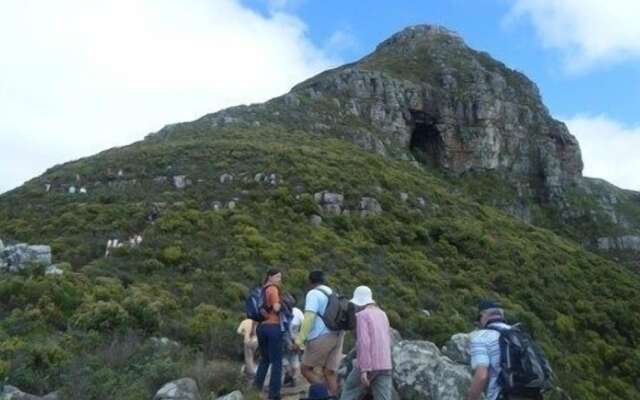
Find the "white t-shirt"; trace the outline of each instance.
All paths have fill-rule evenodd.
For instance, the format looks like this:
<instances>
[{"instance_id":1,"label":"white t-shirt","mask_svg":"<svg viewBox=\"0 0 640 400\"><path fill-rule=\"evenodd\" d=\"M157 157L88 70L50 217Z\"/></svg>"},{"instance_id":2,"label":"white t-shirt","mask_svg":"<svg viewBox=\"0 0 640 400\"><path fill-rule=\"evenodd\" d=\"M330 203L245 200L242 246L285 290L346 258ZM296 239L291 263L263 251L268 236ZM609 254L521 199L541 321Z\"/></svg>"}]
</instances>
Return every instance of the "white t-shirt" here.
<instances>
[{"instance_id":1,"label":"white t-shirt","mask_svg":"<svg viewBox=\"0 0 640 400\"><path fill-rule=\"evenodd\" d=\"M295 340L301 328L303 322L304 316L303 312L298 308L294 307L291 314L293 314L289 329L292 340Z\"/></svg>"},{"instance_id":2,"label":"white t-shirt","mask_svg":"<svg viewBox=\"0 0 640 400\"><path fill-rule=\"evenodd\" d=\"M328 286L321 285L309 291L306 296L305 303L305 311L310 311L315 313L316 315L313 326L306 340L309 341L315 339L331 332L327 327L321 317L324 313L328 304L328 296L318 289L324 290L327 294L331 294L333 292Z\"/></svg>"}]
</instances>

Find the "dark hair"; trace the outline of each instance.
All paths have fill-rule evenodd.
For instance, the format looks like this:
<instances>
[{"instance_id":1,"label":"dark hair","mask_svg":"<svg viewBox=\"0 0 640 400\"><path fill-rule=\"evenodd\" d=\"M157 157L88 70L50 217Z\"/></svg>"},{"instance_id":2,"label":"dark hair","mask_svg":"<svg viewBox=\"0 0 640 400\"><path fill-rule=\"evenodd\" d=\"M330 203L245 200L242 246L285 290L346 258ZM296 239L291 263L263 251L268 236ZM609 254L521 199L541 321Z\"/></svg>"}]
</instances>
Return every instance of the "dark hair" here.
<instances>
[{"instance_id":1,"label":"dark hair","mask_svg":"<svg viewBox=\"0 0 640 400\"><path fill-rule=\"evenodd\" d=\"M277 269L271 268L266 272L266 275L263 281L263 284L266 284L269 278L280 273L281 273L281 271Z\"/></svg>"},{"instance_id":2,"label":"dark hair","mask_svg":"<svg viewBox=\"0 0 640 400\"><path fill-rule=\"evenodd\" d=\"M325 276L323 271L317 270L315 270L310 272L308 278L310 283L313 284L323 284L325 281Z\"/></svg>"}]
</instances>

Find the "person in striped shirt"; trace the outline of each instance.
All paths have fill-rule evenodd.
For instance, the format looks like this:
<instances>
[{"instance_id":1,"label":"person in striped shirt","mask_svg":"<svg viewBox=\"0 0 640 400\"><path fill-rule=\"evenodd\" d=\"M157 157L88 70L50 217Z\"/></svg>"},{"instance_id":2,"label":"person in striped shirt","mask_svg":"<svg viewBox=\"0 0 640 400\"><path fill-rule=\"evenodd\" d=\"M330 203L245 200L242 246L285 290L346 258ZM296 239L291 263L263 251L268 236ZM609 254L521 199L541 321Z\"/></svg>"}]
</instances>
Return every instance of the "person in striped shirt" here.
<instances>
[{"instance_id":1,"label":"person in striped shirt","mask_svg":"<svg viewBox=\"0 0 640 400\"><path fill-rule=\"evenodd\" d=\"M487 328L493 326L502 329L509 329L512 327L505 323L503 310L497 303L492 300L482 300L479 304L479 324L481 328L471 333L470 344L471 367L474 372L471 385L467 396L467 400L479 400L483 391L487 400L496 400L501 399L501 389L498 378L501 372L500 357L499 332Z\"/></svg>"},{"instance_id":2,"label":"person in striped shirt","mask_svg":"<svg viewBox=\"0 0 640 400\"><path fill-rule=\"evenodd\" d=\"M371 288L364 286L360 286L355 289L353 298L351 302L360 310L356 312L356 358L354 362L354 367L345 381L340 400L354 400L361 399L364 394L370 390L374 400L391 400L392 390L391 331L386 313L373 301Z\"/></svg>"}]
</instances>

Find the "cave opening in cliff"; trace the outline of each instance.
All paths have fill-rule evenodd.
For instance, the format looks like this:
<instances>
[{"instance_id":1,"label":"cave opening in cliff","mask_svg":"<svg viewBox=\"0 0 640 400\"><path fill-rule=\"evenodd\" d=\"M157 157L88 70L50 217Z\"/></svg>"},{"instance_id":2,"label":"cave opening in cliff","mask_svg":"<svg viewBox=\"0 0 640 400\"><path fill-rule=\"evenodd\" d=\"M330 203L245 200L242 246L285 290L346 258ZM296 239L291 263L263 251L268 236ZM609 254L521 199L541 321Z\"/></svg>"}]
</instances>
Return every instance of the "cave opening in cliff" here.
<instances>
[{"instance_id":1,"label":"cave opening in cliff","mask_svg":"<svg viewBox=\"0 0 640 400\"><path fill-rule=\"evenodd\" d=\"M410 143L410 149L418 161L429 166L437 167L440 163L442 155L444 144L441 134L437 127L437 119L423 111L410 110L412 119L411 120L412 132Z\"/></svg>"}]
</instances>

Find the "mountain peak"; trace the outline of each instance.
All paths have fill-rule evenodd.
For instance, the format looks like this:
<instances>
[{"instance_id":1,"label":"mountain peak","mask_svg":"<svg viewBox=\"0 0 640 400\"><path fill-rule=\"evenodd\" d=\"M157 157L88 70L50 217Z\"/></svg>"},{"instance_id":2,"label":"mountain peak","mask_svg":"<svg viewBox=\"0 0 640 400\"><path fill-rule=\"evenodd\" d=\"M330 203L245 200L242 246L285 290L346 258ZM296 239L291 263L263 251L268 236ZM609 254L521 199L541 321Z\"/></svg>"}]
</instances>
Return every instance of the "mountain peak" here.
<instances>
[{"instance_id":1,"label":"mountain peak","mask_svg":"<svg viewBox=\"0 0 640 400\"><path fill-rule=\"evenodd\" d=\"M440 25L420 24L418 25L410 26L394 34L389 38L378 45L376 49L379 49L390 46L394 46L410 44L419 44L437 37L447 37L455 40L464 43L462 37L456 32Z\"/></svg>"}]
</instances>

